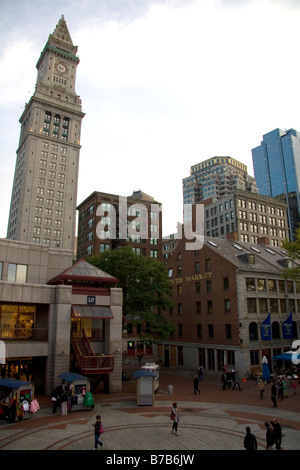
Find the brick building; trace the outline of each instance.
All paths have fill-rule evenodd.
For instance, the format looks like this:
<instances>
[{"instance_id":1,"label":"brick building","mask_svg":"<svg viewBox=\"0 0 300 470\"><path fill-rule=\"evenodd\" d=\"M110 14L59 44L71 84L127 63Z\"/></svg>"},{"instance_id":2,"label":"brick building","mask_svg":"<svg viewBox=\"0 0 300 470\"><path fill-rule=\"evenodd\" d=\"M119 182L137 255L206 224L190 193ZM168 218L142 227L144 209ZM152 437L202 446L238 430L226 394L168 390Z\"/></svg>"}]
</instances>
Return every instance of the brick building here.
<instances>
[{"instance_id":1,"label":"brick building","mask_svg":"<svg viewBox=\"0 0 300 470\"><path fill-rule=\"evenodd\" d=\"M156 356L166 364L195 368L201 364L208 370L221 372L224 363L245 373L253 367L261 365L261 359L265 354L269 359L272 368L272 356L290 348L291 340L284 337L282 327L292 312L292 326L294 339L299 337L300 308L300 294L294 282L283 278L283 269L290 261L282 249L260 244L243 243L224 239L206 238L201 250L187 250L184 239L178 241L177 247L173 253L166 261L173 287L173 308L163 314L176 325L176 331L173 337L157 346ZM263 339L261 335L261 326L270 311L271 340Z\"/></svg>"},{"instance_id":2,"label":"brick building","mask_svg":"<svg viewBox=\"0 0 300 470\"><path fill-rule=\"evenodd\" d=\"M130 245L136 253L146 257L152 257L162 260L162 219L161 204L156 201L151 197L141 191L136 191L131 196L127 197L101 192L94 192L88 197L77 207L78 215L77 259L93 254L98 254L110 249L112 250L121 246Z\"/></svg>"}]
</instances>

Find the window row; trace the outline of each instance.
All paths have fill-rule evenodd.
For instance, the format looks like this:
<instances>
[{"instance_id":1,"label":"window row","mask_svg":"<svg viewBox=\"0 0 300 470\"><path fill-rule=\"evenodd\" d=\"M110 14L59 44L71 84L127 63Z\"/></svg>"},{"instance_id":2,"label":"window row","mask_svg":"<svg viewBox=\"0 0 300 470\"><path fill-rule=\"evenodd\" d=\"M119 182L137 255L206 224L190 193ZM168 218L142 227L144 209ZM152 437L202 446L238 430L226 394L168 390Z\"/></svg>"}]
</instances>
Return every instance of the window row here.
<instances>
[{"instance_id":1,"label":"window row","mask_svg":"<svg viewBox=\"0 0 300 470\"><path fill-rule=\"evenodd\" d=\"M300 288L298 286L296 282L296 284L292 281L279 280L275 279L255 278L250 278L246 277L246 290L254 292L285 293L291 293L300 292Z\"/></svg>"},{"instance_id":2,"label":"window row","mask_svg":"<svg viewBox=\"0 0 300 470\"><path fill-rule=\"evenodd\" d=\"M217 325L211 324L205 325L205 332L202 324L197 324L196 327L196 333L197 339L201 340L202 339L204 338L213 339L215 335L215 331L217 328L218 332L218 337L220 334L220 326L215 326ZM224 339L227 340L231 340L232 338L232 325L230 324L225 324L224 327ZM183 327L182 323L177 325L178 328L177 333L179 338L182 338L184 334Z\"/></svg>"},{"instance_id":3,"label":"window row","mask_svg":"<svg viewBox=\"0 0 300 470\"><path fill-rule=\"evenodd\" d=\"M214 312L213 306L213 302L212 300L208 300L206 301L199 301L195 302L194 306L194 310L193 312L189 310L189 315L193 313L198 315L203 313L205 314L212 315ZM224 299L223 302L223 312L220 312L220 307L218 307L218 313L231 313L231 303L230 299ZM183 304L181 303L177 303L176 309L176 313L181 316L182 314L183 316ZM173 315L174 310L172 306L169 311L169 315Z\"/></svg>"}]
</instances>

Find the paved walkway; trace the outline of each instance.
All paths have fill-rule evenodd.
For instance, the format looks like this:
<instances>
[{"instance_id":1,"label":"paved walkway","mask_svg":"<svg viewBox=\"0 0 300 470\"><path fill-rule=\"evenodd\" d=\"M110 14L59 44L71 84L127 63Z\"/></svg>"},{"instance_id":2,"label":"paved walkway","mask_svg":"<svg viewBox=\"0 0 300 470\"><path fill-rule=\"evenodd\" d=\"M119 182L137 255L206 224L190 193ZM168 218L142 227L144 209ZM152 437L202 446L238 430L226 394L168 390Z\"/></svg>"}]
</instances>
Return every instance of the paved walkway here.
<instances>
[{"instance_id":1,"label":"paved walkway","mask_svg":"<svg viewBox=\"0 0 300 470\"><path fill-rule=\"evenodd\" d=\"M265 421L277 417L283 428L283 447L287 450L300 450L300 385L296 396L290 389L287 398L279 402L277 408L273 408L270 396L270 385L266 384L265 396L263 400L259 399L256 380L250 380L241 383L242 391L228 389L223 392L219 376L204 374L204 380L200 384L200 394L193 395L193 372L173 370L163 367L160 376L160 389L152 406L137 406L136 397L136 384L134 380L124 383L122 393L108 395L100 392L95 395L95 410L71 412L63 418L58 412L53 416L50 398L40 397L41 409L31 418L18 423L8 424L0 420L0 450L93 450L93 425L96 414L101 414L105 430L103 437L105 451L159 450L192 452L202 450L243 450L243 442L246 426L250 426L257 439L260 451L265 449ZM176 400L181 410L181 418L178 431L180 436L171 435L170 406ZM169 385L173 385L173 393L168 395Z\"/></svg>"}]
</instances>

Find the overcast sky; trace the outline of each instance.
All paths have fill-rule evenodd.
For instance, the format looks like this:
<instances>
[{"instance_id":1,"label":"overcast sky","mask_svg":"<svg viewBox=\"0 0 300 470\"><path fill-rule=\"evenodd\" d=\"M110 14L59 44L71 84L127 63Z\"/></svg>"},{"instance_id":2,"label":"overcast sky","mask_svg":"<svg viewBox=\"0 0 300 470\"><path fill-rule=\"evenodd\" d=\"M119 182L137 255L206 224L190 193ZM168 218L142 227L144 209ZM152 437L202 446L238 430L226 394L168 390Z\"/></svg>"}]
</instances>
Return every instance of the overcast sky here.
<instances>
[{"instance_id":1,"label":"overcast sky","mask_svg":"<svg viewBox=\"0 0 300 470\"><path fill-rule=\"evenodd\" d=\"M19 119L26 104L34 92L37 74L36 63L48 39L63 14L74 44L78 46L79 64L77 68L76 92L81 96L83 109L86 114L82 126L78 194L78 204L94 191L99 191L128 196L139 188L163 204L163 234L175 233L177 222L182 221L182 179L188 176L192 165L217 155L228 155L246 164L251 175L253 171L251 149L259 145L264 134L276 128L300 130L299 81L300 64L298 56L300 9L300 0L66 0L62 3L42 0L0 0L0 28L1 38L0 61L0 209L1 223L0 237L6 237L9 208L20 128Z\"/></svg>"}]
</instances>

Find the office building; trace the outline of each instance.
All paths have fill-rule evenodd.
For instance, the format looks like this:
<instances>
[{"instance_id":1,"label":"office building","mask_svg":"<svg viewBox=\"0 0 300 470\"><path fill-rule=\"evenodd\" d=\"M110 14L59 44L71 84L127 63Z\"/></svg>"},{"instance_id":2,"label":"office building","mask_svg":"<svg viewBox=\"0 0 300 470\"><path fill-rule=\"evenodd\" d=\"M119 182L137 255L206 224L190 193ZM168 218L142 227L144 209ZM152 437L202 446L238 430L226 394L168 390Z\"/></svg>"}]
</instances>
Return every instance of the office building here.
<instances>
[{"instance_id":1,"label":"office building","mask_svg":"<svg viewBox=\"0 0 300 470\"><path fill-rule=\"evenodd\" d=\"M201 162L192 166L190 170L190 176L183 179L183 217L184 223L190 223L192 220L192 213L190 205L194 205L211 198L218 199L231 193L236 189L257 193L258 191L254 178L248 174L246 165L228 156L217 156Z\"/></svg>"},{"instance_id":2,"label":"office building","mask_svg":"<svg viewBox=\"0 0 300 470\"><path fill-rule=\"evenodd\" d=\"M152 197L139 190L134 192L131 196L125 197L113 194L98 192L94 192L78 205L77 259L93 254L99 254L107 250L112 250L119 247L129 245L136 253L146 257L150 257L162 260L162 217L161 204Z\"/></svg>"},{"instance_id":3,"label":"office building","mask_svg":"<svg viewBox=\"0 0 300 470\"><path fill-rule=\"evenodd\" d=\"M284 131L278 128L264 135L260 145L252 150L252 154L255 177L260 194L272 197L278 197L286 202L288 206L288 222L290 230L290 239L294 239L294 235L299 223L300 203L300 133L294 129L290 129Z\"/></svg>"},{"instance_id":4,"label":"office building","mask_svg":"<svg viewBox=\"0 0 300 470\"><path fill-rule=\"evenodd\" d=\"M32 243L40 244L55 248L74 250L76 211L81 125L84 114L82 110L80 97L75 92L76 72L79 61L77 54L77 46L74 46L63 15L49 38L36 64L38 73L34 93L25 107L20 119L21 129L16 161L7 234L7 238Z\"/></svg>"},{"instance_id":5,"label":"office building","mask_svg":"<svg viewBox=\"0 0 300 470\"><path fill-rule=\"evenodd\" d=\"M256 243L263 242L271 246L281 246L282 241L288 239L289 233L287 218L287 206L284 201L254 193L246 191L235 190L234 192L214 201L207 200L204 207L205 215L205 226L204 235L209 237L226 238L231 238L237 241Z\"/></svg>"}]
</instances>

